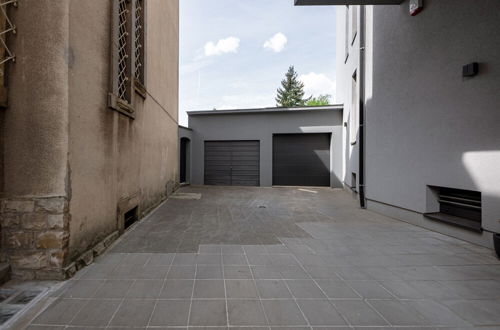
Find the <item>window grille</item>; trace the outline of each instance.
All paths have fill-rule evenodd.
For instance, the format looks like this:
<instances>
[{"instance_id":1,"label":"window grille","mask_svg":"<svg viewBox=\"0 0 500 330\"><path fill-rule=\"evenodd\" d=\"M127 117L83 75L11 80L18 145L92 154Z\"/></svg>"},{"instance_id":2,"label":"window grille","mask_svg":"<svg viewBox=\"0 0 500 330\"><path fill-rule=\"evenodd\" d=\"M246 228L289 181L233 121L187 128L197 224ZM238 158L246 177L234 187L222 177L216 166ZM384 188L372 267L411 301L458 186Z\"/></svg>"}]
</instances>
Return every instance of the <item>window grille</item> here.
<instances>
[{"instance_id":1,"label":"window grille","mask_svg":"<svg viewBox=\"0 0 500 330\"><path fill-rule=\"evenodd\" d=\"M15 34L17 29L10 19L7 12L7 7L12 6L17 7L17 0L0 0L0 41L2 49L2 55L0 59L0 65L1 65L11 60L13 61L15 60L15 56L8 46L6 40L7 35L10 33Z\"/></svg>"},{"instance_id":2,"label":"window grille","mask_svg":"<svg viewBox=\"0 0 500 330\"><path fill-rule=\"evenodd\" d=\"M135 13L134 36L135 62L135 67L134 76L136 81L142 85L144 85L144 27L144 0L135 0Z\"/></svg>"},{"instance_id":3,"label":"window grille","mask_svg":"<svg viewBox=\"0 0 500 330\"><path fill-rule=\"evenodd\" d=\"M113 0L112 57L112 61L110 82L111 90L109 94L109 107L122 113L130 117L134 118L134 104L135 95L134 90L145 99L146 93L144 86L145 78L145 0Z\"/></svg>"},{"instance_id":4,"label":"window grille","mask_svg":"<svg viewBox=\"0 0 500 330\"><path fill-rule=\"evenodd\" d=\"M118 15L118 97L122 100L130 102L129 95L129 91L128 87L130 78L128 47L129 34L128 29L128 20L130 11L129 8L129 1L125 0L119 0Z\"/></svg>"}]
</instances>

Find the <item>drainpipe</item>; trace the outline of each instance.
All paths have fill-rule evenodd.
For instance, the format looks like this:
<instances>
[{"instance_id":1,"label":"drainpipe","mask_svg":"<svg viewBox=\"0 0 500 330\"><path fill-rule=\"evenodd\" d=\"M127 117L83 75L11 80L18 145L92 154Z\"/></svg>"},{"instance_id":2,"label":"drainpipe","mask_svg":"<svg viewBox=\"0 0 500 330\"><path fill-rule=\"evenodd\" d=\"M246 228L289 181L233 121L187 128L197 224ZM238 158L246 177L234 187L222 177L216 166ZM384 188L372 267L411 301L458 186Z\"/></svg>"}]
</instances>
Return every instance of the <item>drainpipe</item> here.
<instances>
[{"instance_id":1,"label":"drainpipe","mask_svg":"<svg viewBox=\"0 0 500 330\"><path fill-rule=\"evenodd\" d=\"M359 174L359 190L360 208L366 208L365 181L365 126L366 128L365 119L365 56L366 32L365 30L366 26L365 22L366 16L366 9L363 4L360 8L360 27L359 31L360 43L360 49L359 56L360 60L359 67L359 85L360 89L359 98L359 144L358 148L359 156L359 166L358 170Z\"/></svg>"}]
</instances>

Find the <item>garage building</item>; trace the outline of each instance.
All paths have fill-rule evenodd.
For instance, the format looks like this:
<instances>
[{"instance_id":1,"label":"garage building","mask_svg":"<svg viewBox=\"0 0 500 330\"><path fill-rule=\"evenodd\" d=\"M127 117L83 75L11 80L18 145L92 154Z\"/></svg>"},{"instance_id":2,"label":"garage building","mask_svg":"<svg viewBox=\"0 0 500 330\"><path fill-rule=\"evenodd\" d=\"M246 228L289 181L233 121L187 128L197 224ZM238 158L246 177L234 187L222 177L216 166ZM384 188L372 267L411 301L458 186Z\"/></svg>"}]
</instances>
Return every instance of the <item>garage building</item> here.
<instances>
[{"instance_id":1,"label":"garage building","mask_svg":"<svg viewBox=\"0 0 500 330\"><path fill-rule=\"evenodd\" d=\"M189 111L189 128L180 127L180 154L190 161L181 164L184 181L197 185L248 186L311 186L342 187L342 128L342 106L329 106L290 108L271 108L236 110Z\"/></svg>"}]
</instances>

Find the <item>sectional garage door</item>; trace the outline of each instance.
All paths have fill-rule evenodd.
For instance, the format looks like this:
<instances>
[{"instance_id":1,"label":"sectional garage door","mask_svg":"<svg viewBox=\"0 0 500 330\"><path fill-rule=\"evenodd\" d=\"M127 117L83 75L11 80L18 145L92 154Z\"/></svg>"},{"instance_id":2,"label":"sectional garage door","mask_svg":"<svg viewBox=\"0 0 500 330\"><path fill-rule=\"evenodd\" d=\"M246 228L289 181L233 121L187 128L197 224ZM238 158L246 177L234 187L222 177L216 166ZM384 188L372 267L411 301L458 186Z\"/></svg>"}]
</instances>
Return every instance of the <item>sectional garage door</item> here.
<instances>
[{"instance_id":1,"label":"sectional garage door","mask_svg":"<svg viewBox=\"0 0 500 330\"><path fill-rule=\"evenodd\" d=\"M243 186L260 186L260 141L205 141L204 181L206 185Z\"/></svg>"},{"instance_id":2,"label":"sectional garage door","mask_svg":"<svg viewBox=\"0 0 500 330\"><path fill-rule=\"evenodd\" d=\"M330 186L330 146L331 134L279 134L273 136L273 185L298 186Z\"/></svg>"}]
</instances>

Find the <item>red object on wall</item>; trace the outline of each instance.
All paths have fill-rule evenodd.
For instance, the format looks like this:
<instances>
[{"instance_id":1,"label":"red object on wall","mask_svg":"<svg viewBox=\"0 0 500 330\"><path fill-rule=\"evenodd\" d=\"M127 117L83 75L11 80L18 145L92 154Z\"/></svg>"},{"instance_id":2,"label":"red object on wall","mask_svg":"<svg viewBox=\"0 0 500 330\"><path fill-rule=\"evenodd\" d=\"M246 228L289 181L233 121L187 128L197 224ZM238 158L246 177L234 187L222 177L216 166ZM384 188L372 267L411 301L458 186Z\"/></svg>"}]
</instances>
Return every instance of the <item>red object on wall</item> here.
<instances>
[{"instance_id":1,"label":"red object on wall","mask_svg":"<svg viewBox=\"0 0 500 330\"><path fill-rule=\"evenodd\" d=\"M420 13L423 9L423 0L410 0L410 14L411 16L415 16Z\"/></svg>"}]
</instances>

